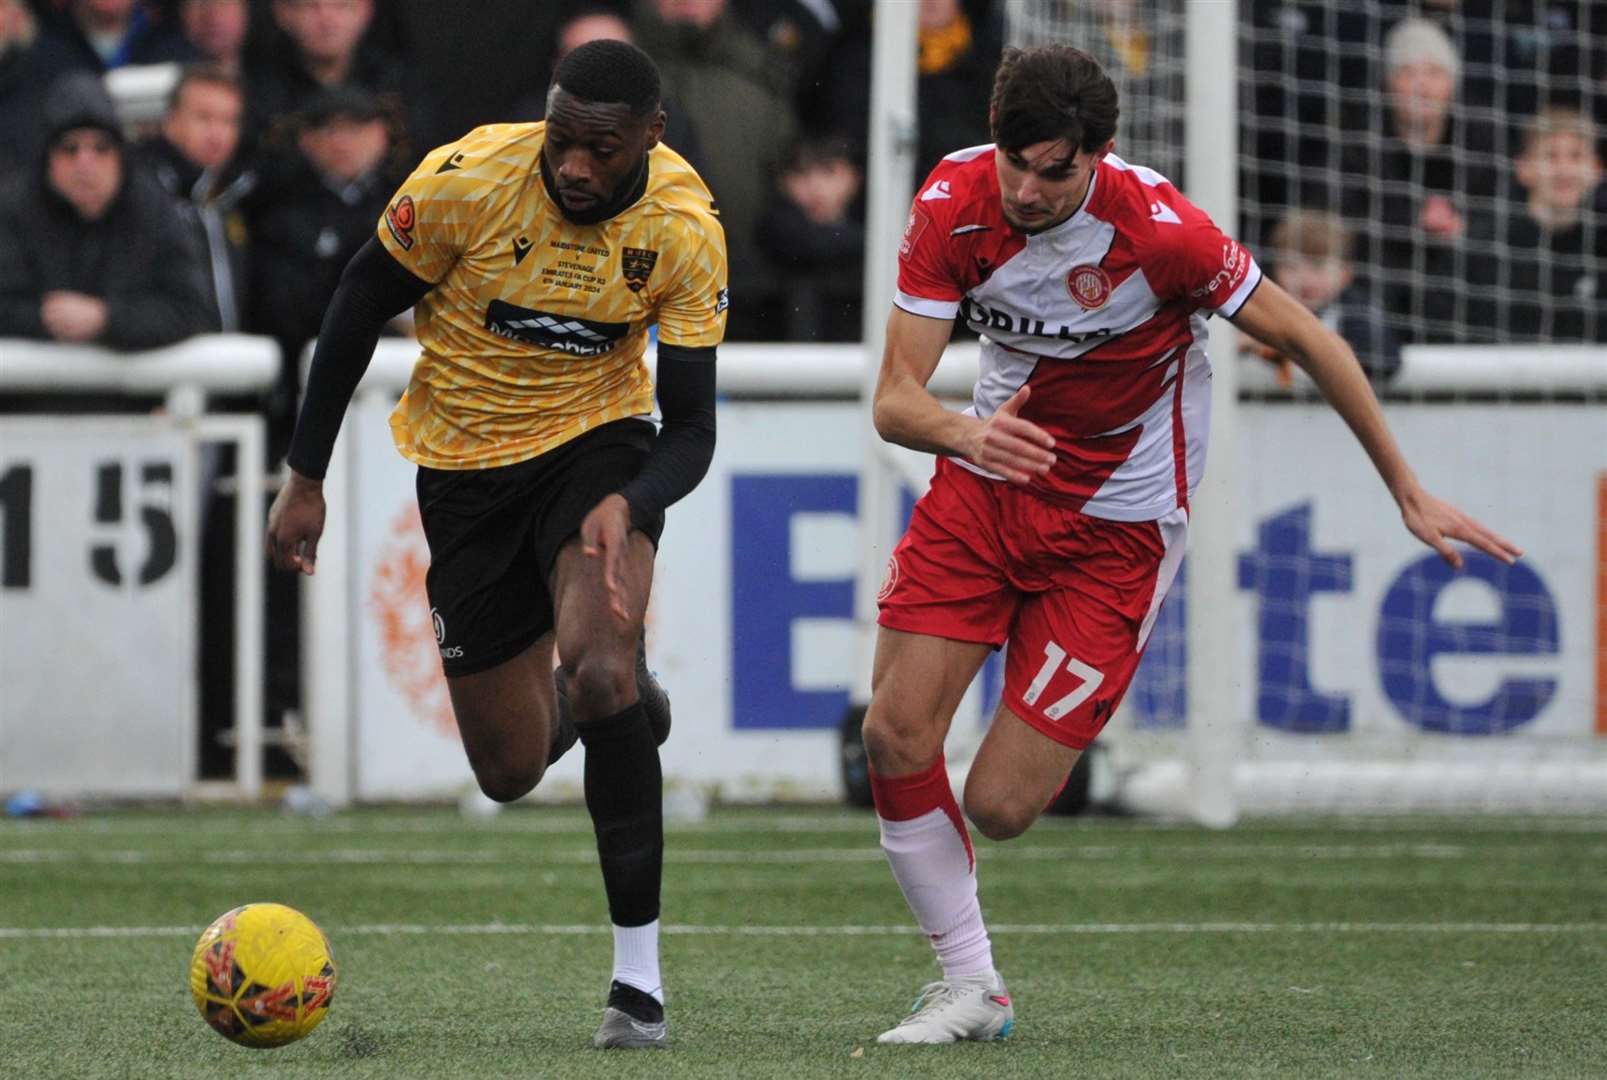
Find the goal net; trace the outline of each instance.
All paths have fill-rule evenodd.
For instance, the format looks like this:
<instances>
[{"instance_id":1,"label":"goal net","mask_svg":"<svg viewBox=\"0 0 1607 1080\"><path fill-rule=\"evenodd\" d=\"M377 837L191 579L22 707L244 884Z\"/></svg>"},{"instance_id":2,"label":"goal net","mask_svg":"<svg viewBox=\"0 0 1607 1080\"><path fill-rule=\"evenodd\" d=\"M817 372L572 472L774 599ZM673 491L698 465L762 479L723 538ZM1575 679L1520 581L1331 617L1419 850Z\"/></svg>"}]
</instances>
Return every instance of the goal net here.
<instances>
[{"instance_id":1,"label":"goal net","mask_svg":"<svg viewBox=\"0 0 1607 1080\"><path fill-rule=\"evenodd\" d=\"M1226 166L1238 181L1237 201L1208 210L1248 245L1266 271L1351 343L1384 401L1391 427L1424 484L1526 549L1514 567L1473 553L1457 574L1402 529L1398 511L1353 438L1295 367L1242 338L1236 358L1212 347L1219 378L1231 364L1239 393L1213 417L1212 482L1231 487L1234 522L1224 531L1191 537L1190 568L1164 608L1126 705L1103 737L1121 801L1133 809L1188 813L1202 783L1241 812L1504 809L1571 811L1607 809L1607 271L1607 206L1601 163L1607 118L1607 19L1595 5L1412 5L1376 0L1320 5L1253 0L1208 5L1233 23L1230 56L1201 55L1185 0L1011 0L1005 6L1009 44L1069 43L1093 53L1109 69L1123 96L1117 154L1165 174L1192 197ZM1190 129L1222 120L1192 91L1206 67L1217 69L1238 95L1228 145L1203 145ZM1195 501L1202 526L1218 492L1207 490Z\"/></svg>"}]
</instances>

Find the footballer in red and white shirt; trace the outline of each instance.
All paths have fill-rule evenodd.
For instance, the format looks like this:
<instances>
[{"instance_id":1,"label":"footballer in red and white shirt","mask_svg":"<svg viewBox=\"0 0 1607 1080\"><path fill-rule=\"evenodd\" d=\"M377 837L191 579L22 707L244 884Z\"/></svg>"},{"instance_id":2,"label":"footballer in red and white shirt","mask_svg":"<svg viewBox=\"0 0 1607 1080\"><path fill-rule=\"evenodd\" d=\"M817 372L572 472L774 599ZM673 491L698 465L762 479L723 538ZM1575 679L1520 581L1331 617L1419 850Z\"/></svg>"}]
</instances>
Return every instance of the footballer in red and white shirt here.
<instances>
[{"instance_id":1,"label":"footballer in red and white shirt","mask_svg":"<svg viewBox=\"0 0 1607 1080\"><path fill-rule=\"evenodd\" d=\"M1205 466L1210 397L1207 319L1218 314L1303 366L1367 451L1411 532L1459 567L1454 538L1508 562L1519 549L1421 487L1386 427L1376 399L1350 347L1263 274L1252 255L1160 175L1114 154L1117 91L1095 60L1077 49L1051 46L1005 52L989 103L993 144L952 152L919 187L899 251L897 288L874 403L876 430L890 442L939 455L936 472L891 560L880 595L880 629L864 736L884 851L913 912L934 945L945 975L880 1042L927 1043L1005 1037L1016 1021L980 912L968 830L947 778L942 749L954 710L990 650L1006 647L1004 696L967 778L963 811L984 834L999 841L1022 834L1036 819L1121 701L1182 557L1192 497ZM947 410L926 388L958 316L981 335L981 367L969 409Z\"/></svg>"}]
</instances>

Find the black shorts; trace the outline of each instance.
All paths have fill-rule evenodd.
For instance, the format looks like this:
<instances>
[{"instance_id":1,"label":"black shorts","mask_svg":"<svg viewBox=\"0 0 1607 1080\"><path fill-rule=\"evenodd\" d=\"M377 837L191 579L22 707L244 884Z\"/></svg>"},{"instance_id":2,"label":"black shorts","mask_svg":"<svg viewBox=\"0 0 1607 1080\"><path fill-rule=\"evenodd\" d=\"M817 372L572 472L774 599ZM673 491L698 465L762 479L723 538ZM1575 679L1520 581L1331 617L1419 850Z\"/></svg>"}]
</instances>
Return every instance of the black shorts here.
<instances>
[{"instance_id":1,"label":"black shorts","mask_svg":"<svg viewBox=\"0 0 1607 1080\"><path fill-rule=\"evenodd\" d=\"M629 419L606 424L535 458L511 466L464 470L418 469L416 487L422 522L432 558L426 581L435 633L446 676L455 677L486 670L514 657L554 627L554 608L548 580L562 546L577 534L584 518L605 496L618 491L639 473L656 435L651 422ZM656 547L663 527L662 513L643 530Z\"/></svg>"}]
</instances>

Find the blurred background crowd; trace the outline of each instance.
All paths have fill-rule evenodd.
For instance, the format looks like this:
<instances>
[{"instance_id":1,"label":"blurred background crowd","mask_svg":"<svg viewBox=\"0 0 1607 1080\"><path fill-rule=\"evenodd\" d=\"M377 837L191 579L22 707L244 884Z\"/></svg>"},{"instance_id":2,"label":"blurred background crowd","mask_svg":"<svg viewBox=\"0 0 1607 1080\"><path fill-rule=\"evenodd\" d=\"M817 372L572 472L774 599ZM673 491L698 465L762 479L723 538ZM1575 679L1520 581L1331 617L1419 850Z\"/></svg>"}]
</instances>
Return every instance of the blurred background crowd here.
<instances>
[{"instance_id":1,"label":"blurred background crowd","mask_svg":"<svg viewBox=\"0 0 1607 1080\"><path fill-rule=\"evenodd\" d=\"M394 188L424 152L482 123L539 119L554 61L593 37L634 39L664 72L669 142L699 168L720 200L731 255L731 340L845 341L858 339L873 0L619 0L570 4L501 0L447 6L432 0L0 0L0 335L144 348L219 329L265 334L280 342L285 374L267 407L274 446L282 449L296 398L294 371L346 260L369 234ZM1349 337L1371 372L1387 378L1405 342L1607 341L1602 268L1607 257L1601 135L1607 116L1607 3L1602 0L1372 0L1362 3L1239 0L1243 238L1283 283ZM1124 133L1147 127L1116 150L1185 186L1180 129L1163 111L1181 5L1160 0L906 0L919 6L918 171L921 176L948 150L988 141L986 107L992 70L1008 37L1008 8L1067 9L1124 91ZM117 110L115 72L151 64L175 66L162 116L136 123Z\"/></svg>"}]
</instances>

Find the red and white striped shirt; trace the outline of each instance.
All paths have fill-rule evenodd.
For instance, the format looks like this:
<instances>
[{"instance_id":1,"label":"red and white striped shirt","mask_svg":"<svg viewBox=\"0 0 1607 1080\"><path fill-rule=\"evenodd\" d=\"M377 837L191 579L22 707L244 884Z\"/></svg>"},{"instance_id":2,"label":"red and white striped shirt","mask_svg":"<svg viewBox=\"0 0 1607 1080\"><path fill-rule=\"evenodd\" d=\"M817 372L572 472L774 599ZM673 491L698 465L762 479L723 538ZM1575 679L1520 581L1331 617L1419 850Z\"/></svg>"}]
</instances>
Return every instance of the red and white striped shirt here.
<instances>
[{"instance_id":1,"label":"red and white striped shirt","mask_svg":"<svg viewBox=\"0 0 1607 1080\"><path fill-rule=\"evenodd\" d=\"M903 239L895 304L917 315L951 320L958 312L981 337L981 370L968 413L985 419L1026 383L1033 391L1021 415L1055 437L1057 464L1031 487L1035 493L1093 516L1130 521L1153 520L1187 504L1203 470L1210 401L1207 314L1235 315L1258 285L1263 274L1249 253L1158 174L1108 154L1099 162L1082 205L1068 220L1037 234L1022 234L1004 219L992 144L955 152L940 162L915 198Z\"/></svg>"}]
</instances>

